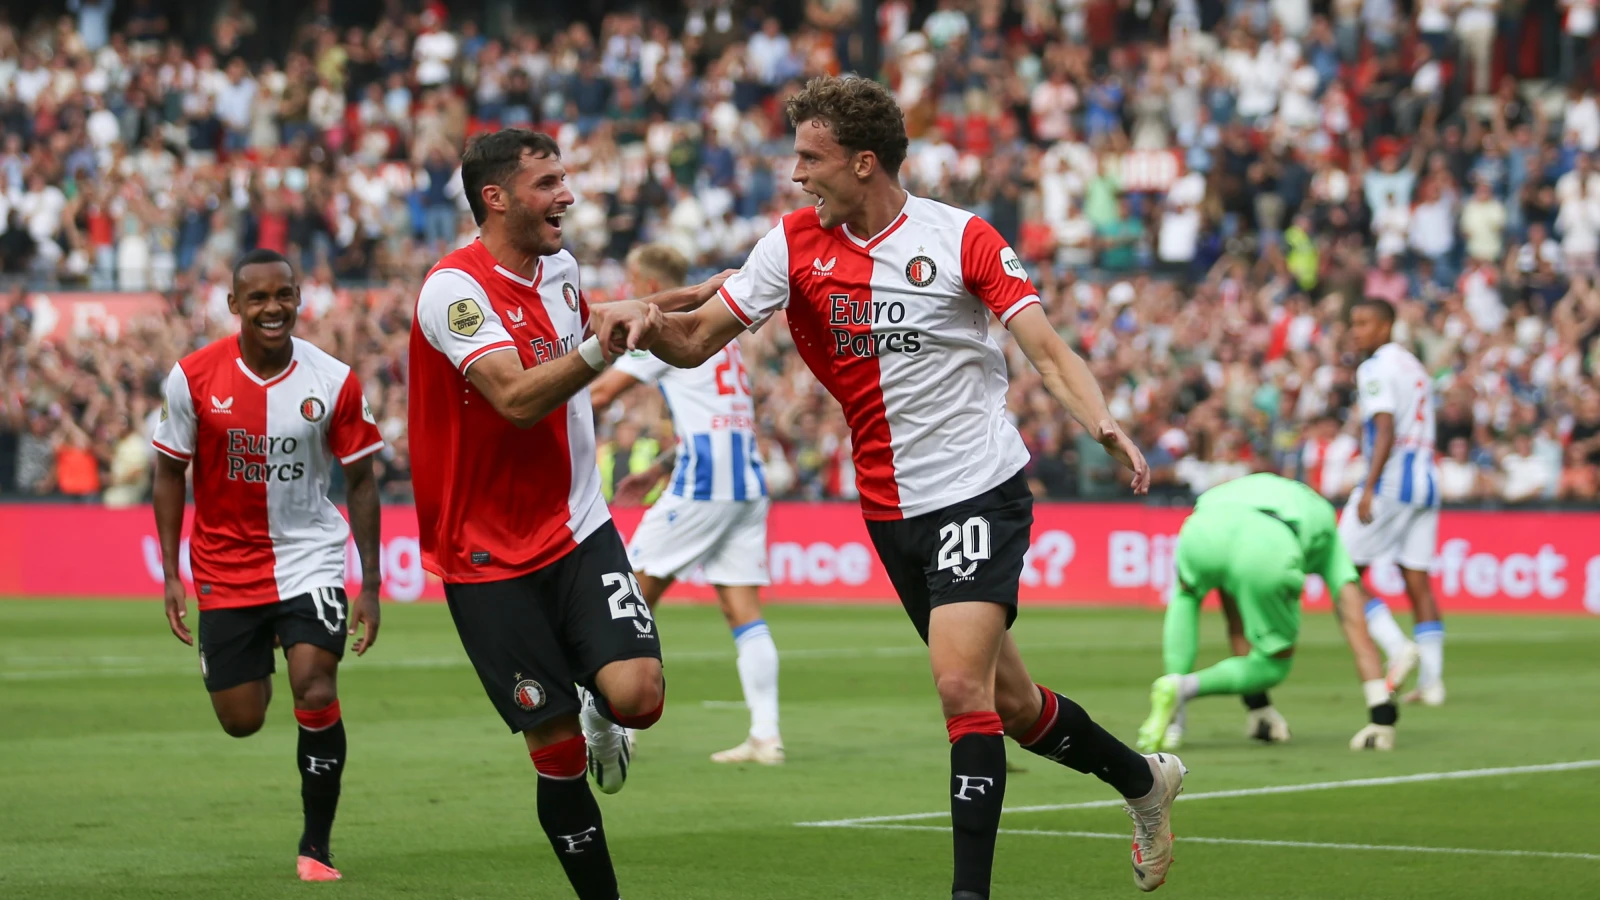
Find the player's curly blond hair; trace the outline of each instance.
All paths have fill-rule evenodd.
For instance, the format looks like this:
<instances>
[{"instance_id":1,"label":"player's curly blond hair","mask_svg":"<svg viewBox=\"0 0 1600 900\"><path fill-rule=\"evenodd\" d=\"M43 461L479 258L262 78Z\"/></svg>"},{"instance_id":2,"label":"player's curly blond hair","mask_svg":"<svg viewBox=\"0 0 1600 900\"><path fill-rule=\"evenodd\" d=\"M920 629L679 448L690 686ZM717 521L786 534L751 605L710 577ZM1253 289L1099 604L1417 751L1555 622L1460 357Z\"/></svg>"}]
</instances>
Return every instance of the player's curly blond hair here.
<instances>
[{"instance_id":1,"label":"player's curly blond hair","mask_svg":"<svg viewBox=\"0 0 1600 900\"><path fill-rule=\"evenodd\" d=\"M908 140L903 112L887 89L875 81L855 76L821 76L809 80L802 90L787 100L786 111L792 124L797 126L814 119L827 123L840 145L854 152L871 151L887 173L896 177L907 154Z\"/></svg>"}]
</instances>

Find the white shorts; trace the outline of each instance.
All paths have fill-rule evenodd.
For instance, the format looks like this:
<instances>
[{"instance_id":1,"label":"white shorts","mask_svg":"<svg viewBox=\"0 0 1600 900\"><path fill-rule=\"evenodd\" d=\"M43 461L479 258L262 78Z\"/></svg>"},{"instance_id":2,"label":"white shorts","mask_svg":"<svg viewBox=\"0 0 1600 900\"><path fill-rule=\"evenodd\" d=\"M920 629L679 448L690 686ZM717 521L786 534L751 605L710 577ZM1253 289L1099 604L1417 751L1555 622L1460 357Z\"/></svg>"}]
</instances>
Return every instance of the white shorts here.
<instances>
[{"instance_id":1,"label":"white shorts","mask_svg":"<svg viewBox=\"0 0 1600 900\"><path fill-rule=\"evenodd\" d=\"M1356 511L1362 494L1359 489L1352 494L1340 516L1338 532L1353 563L1360 568L1379 562L1395 561L1402 568L1425 572L1431 569L1437 544L1439 511L1437 507L1411 505L1380 496L1374 497L1372 505L1373 521L1369 524L1361 522Z\"/></svg>"},{"instance_id":2,"label":"white shorts","mask_svg":"<svg viewBox=\"0 0 1600 900\"><path fill-rule=\"evenodd\" d=\"M769 585L767 535L768 498L746 501L699 501L664 493L642 519L627 549L635 571L658 578L681 578L699 564L708 583L721 586Z\"/></svg>"}]
</instances>

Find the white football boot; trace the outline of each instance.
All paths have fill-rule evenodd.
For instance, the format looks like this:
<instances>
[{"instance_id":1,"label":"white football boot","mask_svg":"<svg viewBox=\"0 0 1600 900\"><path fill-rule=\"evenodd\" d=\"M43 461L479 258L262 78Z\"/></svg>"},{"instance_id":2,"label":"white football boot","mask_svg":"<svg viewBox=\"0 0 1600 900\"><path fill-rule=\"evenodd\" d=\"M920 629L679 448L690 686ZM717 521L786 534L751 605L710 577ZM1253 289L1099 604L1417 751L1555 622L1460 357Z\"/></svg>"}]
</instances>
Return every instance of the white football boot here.
<instances>
[{"instance_id":1,"label":"white football boot","mask_svg":"<svg viewBox=\"0 0 1600 900\"><path fill-rule=\"evenodd\" d=\"M1164 883L1173 860L1173 836L1171 830L1171 808L1183 788L1183 780L1187 770L1177 756L1163 752L1147 756L1155 776L1153 800L1146 805L1136 807L1130 803L1124 808L1134 823L1132 854L1132 867L1136 885L1143 892L1153 891Z\"/></svg>"}]
</instances>

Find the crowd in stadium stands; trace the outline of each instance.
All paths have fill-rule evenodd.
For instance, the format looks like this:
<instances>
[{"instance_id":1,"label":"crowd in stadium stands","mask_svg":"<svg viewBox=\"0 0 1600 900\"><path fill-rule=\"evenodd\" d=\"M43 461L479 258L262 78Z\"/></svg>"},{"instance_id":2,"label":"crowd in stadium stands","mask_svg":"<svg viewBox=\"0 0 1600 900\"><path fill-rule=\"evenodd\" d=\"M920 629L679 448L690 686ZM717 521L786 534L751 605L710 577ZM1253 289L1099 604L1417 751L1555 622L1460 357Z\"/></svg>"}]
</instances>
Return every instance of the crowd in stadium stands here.
<instances>
[{"instance_id":1,"label":"crowd in stadium stands","mask_svg":"<svg viewBox=\"0 0 1600 900\"><path fill-rule=\"evenodd\" d=\"M1600 290L1594 280L1600 243L1600 105L1593 92L1595 0L1499 0L1418 0L1410 20L1393 0L1335 0L1317 15L1310 0L942 0L923 18L904 0L878 4L882 75L905 108L913 145L901 178L911 191L976 210L1020 250L1060 331L1091 361L1115 412L1147 450L1161 490L1183 495L1257 469L1289 472L1338 498L1362 476L1352 395L1354 360L1341 343L1345 305L1365 294L1397 302L1402 338L1435 374L1445 501L1595 501L1600 490ZM681 248L701 273L736 265L779 215L806 202L786 177L793 160L780 100L808 75L852 70L862 56L855 0L807 0L803 24L786 29L754 4L702 1L671 22L613 13L599 26L538 27L489 36L439 5L392 2L379 22L339 32L313 3L287 53L256 53L254 20L225 3L207 45L186 47L145 4L113 31L107 0L73 0L70 18L0 26L0 264L12 287L0 307L0 490L135 503L145 498L160 379L182 353L229 333L228 267L245 248L272 247L301 263L305 297L299 333L355 365L390 443L380 467L385 497L408 498L405 357L413 292L431 260L473 238L456 159L470 132L526 124L557 135L577 198L566 228L592 303L619 296L622 254L640 240ZM771 489L780 497L851 497L854 488L844 421L796 355L781 321L755 335L748 350ZM1054 403L1014 347L1010 407L1035 455L1029 472L1041 497L1124 497L1109 459ZM33 290L159 292L162 309L86 335L40 317ZM602 416L602 437L621 462L636 439L671 442L670 425L654 392L638 391Z\"/></svg>"}]
</instances>

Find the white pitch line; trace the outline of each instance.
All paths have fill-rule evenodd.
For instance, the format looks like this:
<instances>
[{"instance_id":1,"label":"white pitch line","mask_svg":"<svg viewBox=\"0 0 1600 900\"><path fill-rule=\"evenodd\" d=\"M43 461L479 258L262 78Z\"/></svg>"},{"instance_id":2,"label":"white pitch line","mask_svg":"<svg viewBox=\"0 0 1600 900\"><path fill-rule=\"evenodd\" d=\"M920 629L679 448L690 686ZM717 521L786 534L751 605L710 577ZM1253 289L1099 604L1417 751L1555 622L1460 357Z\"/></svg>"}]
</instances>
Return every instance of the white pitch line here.
<instances>
[{"instance_id":1,"label":"white pitch line","mask_svg":"<svg viewBox=\"0 0 1600 900\"><path fill-rule=\"evenodd\" d=\"M1487 768L1285 785L1183 794L1176 799L1183 801L1297 793L1327 790L1493 777L1507 775L1545 773L1600 768L1600 759L1523 766ZM941 818L949 815L948 811L933 812L796 823L800 827L850 827L880 823L903 822ZM1047 812L1124 806L1126 801L1119 799L1004 808L1005 813Z\"/></svg>"},{"instance_id":2,"label":"white pitch line","mask_svg":"<svg viewBox=\"0 0 1600 900\"><path fill-rule=\"evenodd\" d=\"M1600 854L1572 852L1394 845L1202 837L1186 836L1176 839L1179 844L1191 843L1309 849L1319 849L1520 857L1586 860L1600 860ZM1129 841L1128 834L1056 830L1014 829L1000 828L998 834L1006 835L1067 837ZM853 824L840 827L869 830L923 831L949 833L949 827L899 824Z\"/></svg>"}]
</instances>

